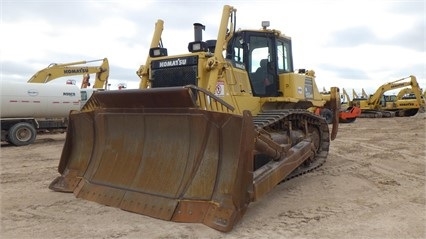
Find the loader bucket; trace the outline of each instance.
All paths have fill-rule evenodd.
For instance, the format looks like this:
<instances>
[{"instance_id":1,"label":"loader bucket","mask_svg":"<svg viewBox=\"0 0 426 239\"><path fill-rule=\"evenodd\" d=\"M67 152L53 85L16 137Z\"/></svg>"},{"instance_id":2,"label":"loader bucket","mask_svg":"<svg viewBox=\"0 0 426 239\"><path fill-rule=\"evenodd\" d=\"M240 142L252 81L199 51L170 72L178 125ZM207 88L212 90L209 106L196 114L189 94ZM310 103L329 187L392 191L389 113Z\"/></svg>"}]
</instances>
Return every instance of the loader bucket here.
<instances>
[{"instance_id":1,"label":"loader bucket","mask_svg":"<svg viewBox=\"0 0 426 239\"><path fill-rule=\"evenodd\" d=\"M253 184L252 166L254 143L254 127L250 113L246 112L241 116L232 114L208 111L196 108L192 92L185 88L165 88L158 89L97 92L92 98L90 105L85 112L77 112L70 114L70 124L58 169L61 175L52 182L49 188L56 191L73 192L77 197L160 219L181 222L198 222L221 231L230 231L245 212L250 201L249 194Z\"/></svg>"}]
</instances>

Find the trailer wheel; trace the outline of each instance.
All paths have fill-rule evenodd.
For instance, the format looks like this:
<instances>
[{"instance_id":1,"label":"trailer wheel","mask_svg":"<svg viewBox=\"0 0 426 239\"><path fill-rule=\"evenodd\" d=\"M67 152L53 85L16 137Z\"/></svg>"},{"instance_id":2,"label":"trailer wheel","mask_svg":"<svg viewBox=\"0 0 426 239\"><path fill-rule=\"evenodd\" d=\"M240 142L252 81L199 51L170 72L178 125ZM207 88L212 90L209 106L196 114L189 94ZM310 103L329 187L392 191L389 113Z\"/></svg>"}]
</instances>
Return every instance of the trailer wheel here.
<instances>
[{"instance_id":1,"label":"trailer wheel","mask_svg":"<svg viewBox=\"0 0 426 239\"><path fill-rule=\"evenodd\" d=\"M330 109L324 108L322 110L321 108L320 115L326 120L327 124L331 124L333 121L333 113Z\"/></svg>"},{"instance_id":2,"label":"trailer wheel","mask_svg":"<svg viewBox=\"0 0 426 239\"><path fill-rule=\"evenodd\" d=\"M34 142L36 137L36 130L32 124L24 122L23 122L13 125L9 130L8 137L8 141L12 144L16 146L19 146L28 145Z\"/></svg>"}]
</instances>

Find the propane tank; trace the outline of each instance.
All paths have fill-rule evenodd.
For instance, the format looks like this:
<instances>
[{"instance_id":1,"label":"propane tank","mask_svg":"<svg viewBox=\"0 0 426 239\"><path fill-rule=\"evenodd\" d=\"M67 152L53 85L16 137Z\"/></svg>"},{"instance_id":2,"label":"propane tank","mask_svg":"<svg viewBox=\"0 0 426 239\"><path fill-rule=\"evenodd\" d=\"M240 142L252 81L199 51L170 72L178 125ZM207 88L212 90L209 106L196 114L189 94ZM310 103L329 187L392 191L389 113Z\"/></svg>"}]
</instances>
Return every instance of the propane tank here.
<instances>
[{"instance_id":1,"label":"propane tank","mask_svg":"<svg viewBox=\"0 0 426 239\"><path fill-rule=\"evenodd\" d=\"M13 82L1 81L0 94L1 103L0 114L1 118L22 118L26 117L37 118L57 118L68 117L71 110L80 110L80 90L78 86L66 84L62 85L56 84L52 84Z\"/></svg>"}]
</instances>

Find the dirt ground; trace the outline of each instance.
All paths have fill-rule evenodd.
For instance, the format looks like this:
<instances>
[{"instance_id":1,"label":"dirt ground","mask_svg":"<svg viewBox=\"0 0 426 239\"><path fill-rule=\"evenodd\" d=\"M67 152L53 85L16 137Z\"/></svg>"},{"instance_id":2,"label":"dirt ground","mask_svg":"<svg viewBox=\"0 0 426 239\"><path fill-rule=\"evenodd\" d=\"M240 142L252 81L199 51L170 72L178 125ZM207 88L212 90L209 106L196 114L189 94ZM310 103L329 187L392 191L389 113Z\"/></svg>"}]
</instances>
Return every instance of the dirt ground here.
<instances>
[{"instance_id":1,"label":"dirt ground","mask_svg":"<svg viewBox=\"0 0 426 239\"><path fill-rule=\"evenodd\" d=\"M409 238L426 238L426 166L426 116L407 118L368 119L360 118L351 124L341 124L337 140L332 142L327 162L316 171L296 178L279 185L260 200L251 204L241 221L228 233L219 232L202 224L179 223L160 220L110 207L77 198L72 194L54 192L47 189L50 182L58 175L57 168L66 134L47 135L39 136L33 145L18 147L1 144L1 238L199 238L388 238L392 239Z\"/></svg>"}]
</instances>

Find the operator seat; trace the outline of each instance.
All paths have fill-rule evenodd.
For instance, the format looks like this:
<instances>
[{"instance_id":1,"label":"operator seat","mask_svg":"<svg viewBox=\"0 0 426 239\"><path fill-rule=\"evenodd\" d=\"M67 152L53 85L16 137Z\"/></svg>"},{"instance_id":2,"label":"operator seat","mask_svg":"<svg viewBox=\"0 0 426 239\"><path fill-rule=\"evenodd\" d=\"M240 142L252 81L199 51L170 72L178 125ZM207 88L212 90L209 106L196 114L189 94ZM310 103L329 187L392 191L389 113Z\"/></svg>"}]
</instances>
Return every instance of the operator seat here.
<instances>
[{"instance_id":1,"label":"operator seat","mask_svg":"<svg viewBox=\"0 0 426 239\"><path fill-rule=\"evenodd\" d=\"M253 84L254 90L256 95L261 95L270 94L268 86L272 86L273 84L273 75L269 73L268 64L268 59L262 59L260 62L260 66L256 71L254 75Z\"/></svg>"}]
</instances>

